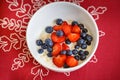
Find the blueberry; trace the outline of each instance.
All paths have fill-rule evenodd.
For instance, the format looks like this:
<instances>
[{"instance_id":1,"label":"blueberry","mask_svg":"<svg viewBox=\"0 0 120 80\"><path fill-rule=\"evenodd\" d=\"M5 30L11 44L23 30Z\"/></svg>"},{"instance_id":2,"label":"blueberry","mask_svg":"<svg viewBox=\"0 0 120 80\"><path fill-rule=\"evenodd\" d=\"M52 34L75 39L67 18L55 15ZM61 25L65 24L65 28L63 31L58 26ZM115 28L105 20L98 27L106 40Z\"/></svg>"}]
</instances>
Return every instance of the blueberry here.
<instances>
[{"instance_id":1,"label":"blueberry","mask_svg":"<svg viewBox=\"0 0 120 80\"><path fill-rule=\"evenodd\" d=\"M66 54L68 52L66 50L62 50L61 53L62 54Z\"/></svg>"},{"instance_id":2,"label":"blueberry","mask_svg":"<svg viewBox=\"0 0 120 80\"><path fill-rule=\"evenodd\" d=\"M82 56L80 55L84 55L84 51L82 50L80 50L78 54L78 55Z\"/></svg>"},{"instance_id":3,"label":"blueberry","mask_svg":"<svg viewBox=\"0 0 120 80\"><path fill-rule=\"evenodd\" d=\"M78 46L81 47L81 44L77 43Z\"/></svg>"},{"instance_id":4,"label":"blueberry","mask_svg":"<svg viewBox=\"0 0 120 80\"><path fill-rule=\"evenodd\" d=\"M40 46L44 49L47 49L47 45L44 43Z\"/></svg>"},{"instance_id":5,"label":"blueberry","mask_svg":"<svg viewBox=\"0 0 120 80\"><path fill-rule=\"evenodd\" d=\"M81 47L79 45L75 45L75 49L79 49Z\"/></svg>"},{"instance_id":6,"label":"blueberry","mask_svg":"<svg viewBox=\"0 0 120 80\"><path fill-rule=\"evenodd\" d=\"M52 53L50 52L48 53L47 54L48 57L52 57Z\"/></svg>"},{"instance_id":7,"label":"blueberry","mask_svg":"<svg viewBox=\"0 0 120 80\"><path fill-rule=\"evenodd\" d=\"M38 52L38 53L42 54L40 53L43 53L44 50L43 49L39 49Z\"/></svg>"},{"instance_id":8,"label":"blueberry","mask_svg":"<svg viewBox=\"0 0 120 80\"><path fill-rule=\"evenodd\" d=\"M83 44L86 44L86 41L84 41Z\"/></svg>"},{"instance_id":9,"label":"blueberry","mask_svg":"<svg viewBox=\"0 0 120 80\"><path fill-rule=\"evenodd\" d=\"M50 26L49 26L45 28L45 31L48 33L52 33L53 32L53 28Z\"/></svg>"},{"instance_id":10,"label":"blueberry","mask_svg":"<svg viewBox=\"0 0 120 80\"><path fill-rule=\"evenodd\" d=\"M73 54L71 50L67 50L67 54L66 52L67 55L72 55Z\"/></svg>"},{"instance_id":11,"label":"blueberry","mask_svg":"<svg viewBox=\"0 0 120 80\"><path fill-rule=\"evenodd\" d=\"M51 47L47 47L47 50L48 52L52 52L53 49Z\"/></svg>"},{"instance_id":12,"label":"blueberry","mask_svg":"<svg viewBox=\"0 0 120 80\"><path fill-rule=\"evenodd\" d=\"M81 32L87 33L89 31L85 28L81 30L83 31Z\"/></svg>"},{"instance_id":13,"label":"blueberry","mask_svg":"<svg viewBox=\"0 0 120 80\"><path fill-rule=\"evenodd\" d=\"M74 25L78 25L78 22L76 21L72 21L71 25L74 26Z\"/></svg>"},{"instance_id":14,"label":"blueberry","mask_svg":"<svg viewBox=\"0 0 120 80\"><path fill-rule=\"evenodd\" d=\"M72 42L68 39L66 39L65 42L66 44L70 44Z\"/></svg>"},{"instance_id":15,"label":"blueberry","mask_svg":"<svg viewBox=\"0 0 120 80\"><path fill-rule=\"evenodd\" d=\"M81 28L79 29L84 29L84 25L83 24L79 24L77 25Z\"/></svg>"},{"instance_id":16,"label":"blueberry","mask_svg":"<svg viewBox=\"0 0 120 80\"><path fill-rule=\"evenodd\" d=\"M57 32L56 30L56 35L59 36L63 36L64 34L62 30L58 30Z\"/></svg>"},{"instance_id":17,"label":"blueberry","mask_svg":"<svg viewBox=\"0 0 120 80\"><path fill-rule=\"evenodd\" d=\"M85 40L81 38L81 40L80 38L77 42L77 44L82 44L86 41Z\"/></svg>"},{"instance_id":18,"label":"blueberry","mask_svg":"<svg viewBox=\"0 0 120 80\"><path fill-rule=\"evenodd\" d=\"M86 55L82 55L81 57L80 55L80 60L85 60L86 59Z\"/></svg>"},{"instance_id":19,"label":"blueberry","mask_svg":"<svg viewBox=\"0 0 120 80\"><path fill-rule=\"evenodd\" d=\"M51 47L53 46L53 43L51 39L46 39L45 42L45 44Z\"/></svg>"},{"instance_id":20,"label":"blueberry","mask_svg":"<svg viewBox=\"0 0 120 80\"><path fill-rule=\"evenodd\" d=\"M56 20L56 24L59 25L61 25L63 22L63 20L59 18L59 19Z\"/></svg>"},{"instance_id":21,"label":"blueberry","mask_svg":"<svg viewBox=\"0 0 120 80\"><path fill-rule=\"evenodd\" d=\"M79 52L75 49L71 51L73 52L72 53L75 55Z\"/></svg>"},{"instance_id":22,"label":"blueberry","mask_svg":"<svg viewBox=\"0 0 120 80\"><path fill-rule=\"evenodd\" d=\"M94 38L90 35L87 35L86 38L87 41L92 41L93 39Z\"/></svg>"},{"instance_id":23,"label":"blueberry","mask_svg":"<svg viewBox=\"0 0 120 80\"><path fill-rule=\"evenodd\" d=\"M82 44L81 47L82 49L86 49L87 48L87 44Z\"/></svg>"},{"instance_id":24,"label":"blueberry","mask_svg":"<svg viewBox=\"0 0 120 80\"><path fill-rule=\"evenodd\" d=\"M88 45L91 45L91 41L86 41L87 46Z\"/></svg>"},{"instance_id":25,"label":"blueberry","mask_svg":"<svg viewBox=\"0 0 120 80\"><path fill-rule=\"evenodd\" d=\"M39 40L36 40L36 44L39 46L40 46L44 43L43 42L40 38Z\"/></svg>"},{"instance_id":26,"label":"blueberry","mask_svg":"<svg viewBox=\"0 0 120 80\"><path fill-rule=\"evenodd\" d=\"M74 57L76 60L80 60L80 56L79 55L75 55Z\"/></svg>"},{"instance_id":27,"label":"blueberry","mask_svg":"<svg viewBox=\"0 0 120 80\"><path fill-rule=\"evenodd\" d=\"M90 53L88 51L84 51L84 54L87 55Z\"/></svg>"},{"instance_id":28,"label":"blueberry","mask_svg":"<svg viewBox=\"0 0 120 80\"><path fill-rule=\"evenodd\" d=\"M83 38L85 38L87 34L83 32L81 34L82 39Z\"/></svg>"},{"instance_id":29,"label":"blueberry","mask_svg":"<svg viewBox=\"0 0 120 80\"><path fill-rule=\"evenodd\" d=\"M68 68L70 67L66 64L64 64L63 66L64 68Z\"/></svg>"}]
</instances>

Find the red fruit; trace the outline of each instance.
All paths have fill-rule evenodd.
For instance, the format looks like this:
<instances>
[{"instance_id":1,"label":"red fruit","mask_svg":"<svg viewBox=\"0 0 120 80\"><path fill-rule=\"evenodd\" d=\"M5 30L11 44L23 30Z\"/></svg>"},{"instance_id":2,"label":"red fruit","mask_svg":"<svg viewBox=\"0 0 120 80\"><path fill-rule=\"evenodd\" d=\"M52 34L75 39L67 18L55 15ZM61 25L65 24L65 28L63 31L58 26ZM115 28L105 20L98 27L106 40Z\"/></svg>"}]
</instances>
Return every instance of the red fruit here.
<instances>
[{"instance_id":1,"label":"red fruit","mask_svg":"<svg viewBox=\"0 0 120 80\"><path fill-rule=\"evenodd\" d=\"M67 25L69 24L65 21L63 21L62 25Z\"/></svg>"},{"instance_id":2,"label":"red fruit","mask_svg":"<svg viewBox=\"0 0 120 80\"><path fill-rule=\"evenodd\" d=\"M63 32L66 34L64 35L69 35L67 34L71 33L71 26L69 25L63 25L62 30L63 28Z\"/></svg>"},{"instance_id":3,"label":"red fruit","mask_svg":"<svg viewBox=\"0 0 120 80\"><path fill-rule=\"evenodd\" d=\"M60 43L57 43L53 45L53 48L52 55L55 56L59 54L61 50L61 46Z\"/></svg>"},{"instance_id":4,"label":"red fruit","mask_svg":"<svg viewBox=\"0 0 120 80\"><path fill-rule=\"evenodd\" d=\"M62 26L60 25L57 25L53 26L53 28L55 31L60 30L62 30Z\"/></svg>"},{"instance_id":5,"label":"red fruit","mask_svg":"<svg viewBox=\"0 0 120 80\"><path fill-rule=\"evenodd\" d=\"M80 28L76 25L74 27L73 25L72 32L75 33L80 33L81 32Z\"/></svg>"},{"instance_id":6,"label":"red fruit","mask_svg":"<svg viewBox=\"0 0 120 80\"><path fill-rule=\"evenodd\" d=\"M62 30L63 25L67 25L69 24L65 21L63 21L62 25L57 25L53 26L53 28L55 31Z\"/></svg>"},{"instance_id":7,"label":"red fruit","mask_svg":"<svg viewBox=\"0 0 120 80\"><path fill-rule=\"evenodd\" d=\"M80 34L76 33L70 33L69 35L68 33L68 38L71 42L75 42L80 38Z\"/></svg>"},{"instance_id":8,"label":"red fruit","mask_svg":"<svg viewBox=\"0 0 120 80\"><path fill-rule=\"evenodd\" d=\"M78 61L72 56L68 56L66 60L66 64L71 67L77 66L78 65Z\"/></svg>"},{"instance_id":9,"label":"red fruit","mask_svg":"<svg viewBox=\"0 0 120 80\"><path fill-rule=\"evenodd\" d=\"M62 50L69 50L70 49L68 45L64 43L62 45Z\"/></svg>"},{"instance_id":10,"label":"red fruit","mask_svg":"<svg viewBox=\"0 0 120 80\"><path fill-rule=\"evenodd\" d=\"M51 38L53 42L55 42L60 43L65 41L65 36L60 36L59 38L56 34L56 32L54 32L51 34Z\"/></svg>"},{"instance_id":11,"label":"red fruit","mask_svg":"<svg viewBox=\"0 0 120 80\"><path fill-rule=\"evenodd\" d=\"M64 63L65 65L66 55L59 55L54 57L53 58L53 63L58 67L63 67Z\"/></svg>"}]
</instances>

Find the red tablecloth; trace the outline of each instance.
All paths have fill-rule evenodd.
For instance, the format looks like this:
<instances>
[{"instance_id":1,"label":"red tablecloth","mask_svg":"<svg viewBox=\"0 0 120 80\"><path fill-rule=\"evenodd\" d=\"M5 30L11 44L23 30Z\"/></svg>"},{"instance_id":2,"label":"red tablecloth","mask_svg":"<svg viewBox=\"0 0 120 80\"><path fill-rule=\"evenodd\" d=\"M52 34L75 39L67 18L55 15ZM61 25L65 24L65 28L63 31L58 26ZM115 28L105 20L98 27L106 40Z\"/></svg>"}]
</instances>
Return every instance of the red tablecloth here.
<instances>
[{"instance_id":1,"label":"red tablecloth","mask_svg":"<svg viewBox=\"0 0 120 80\"><path fill-rule=\"evenodd\" d=\"M112 80L120 80L120 46L119 48L120 42L120 26L117 25L120 25L120 8L120 1L118 0L0 0L0 72L0 80L62 80ZM65 73L59 73L51 71L38 64L29 53L30 53L27 47L25 37L26 30L28 22L34 13L42 6L49 3L53 2L56 1L67 1L72 2L78 5L80 5L90 12L92 16L93 16L97 23L99 28L100 38L99 46L95 54L89 63L77 71Z\"/></svg>"}]
</instances>

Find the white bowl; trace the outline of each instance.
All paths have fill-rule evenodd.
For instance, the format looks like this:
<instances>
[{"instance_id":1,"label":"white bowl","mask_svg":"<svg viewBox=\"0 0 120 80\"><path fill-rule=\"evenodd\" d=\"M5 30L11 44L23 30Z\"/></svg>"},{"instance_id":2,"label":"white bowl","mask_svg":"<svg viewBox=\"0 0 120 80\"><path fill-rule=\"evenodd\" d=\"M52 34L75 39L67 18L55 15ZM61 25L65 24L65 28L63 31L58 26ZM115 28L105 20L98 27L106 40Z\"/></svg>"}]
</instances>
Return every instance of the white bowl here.
<instances>
[{"instance_id":1,"label":"white bowl","mask_svg":"<svg viewBox=\"0 0 120 80\"><path fill-rule=\"evenodd\" d=\"M95 21L91 15L83 8L82 7L77 5L73 3L65 2L53 2L55 3L51 3L44 6L37 11L32 17L28 25L26 34L27 44L30 51L32 55L40 64L49 69L54 71L61 72L69 72L74 71L82 67L87 63L88 63L90 59L91 59L95 52L97 48L99 40L99 35L97 26ZM52 63L49 63L45 60L46 59L40 56L41 54L38 53L36 45L36 41L39 37L41 33L45 28L47 26L52 25L54 20L58 18L62 18L64 20L75 20L79 22L79 23L83 23L87 28L90 32L93 37L93 39L91 47L92 47L90 51L90 53L86 60L82 62L82 63L75 67L69 68L65 69L67 68L59 68L55 67Z\"/></svg>"}]
</instances>

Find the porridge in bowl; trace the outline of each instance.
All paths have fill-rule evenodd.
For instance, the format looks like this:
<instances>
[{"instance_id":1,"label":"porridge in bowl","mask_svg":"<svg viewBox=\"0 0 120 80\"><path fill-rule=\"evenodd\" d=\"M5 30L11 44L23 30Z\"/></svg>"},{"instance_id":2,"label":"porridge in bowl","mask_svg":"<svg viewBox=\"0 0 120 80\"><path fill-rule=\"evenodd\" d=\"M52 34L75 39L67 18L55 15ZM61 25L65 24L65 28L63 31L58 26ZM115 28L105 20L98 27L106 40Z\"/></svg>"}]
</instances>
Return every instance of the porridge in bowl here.
<instances>
[{"instance_id":1,"label":"porridge in bowl","mask_svg":"<svg viewBox=\"0 0 120 80\"><path fill-rule=\"evenodd\" d=\"M44 31L42 31L38 40L36 40L36 44L38 48L37 47L39 55L40 53L40 58L42 57L49 66L52 66L60 68L67 68L74 67L78 65L84 61L87 57L89 54L89 53L93 38L90 33L88 29L81 23L76 22L78 21L73 21L71 20L65 21L61 19L56 19L55 22L56 23L52 26L47 26Z\"/></svg>"},{"instance_id":2,"label":"porridge in bowl","mask_svg":"<svg viewBox=\"0 0 120 80\"><path fill-rule=\"evenodd\" d=\"M99 39L99 34L97 26L95 21L89 13L83 8L73 3L67 2L55 2L46 5L39 9L32 17L28 25L26 35L27 44L30 51L35 60L43 66L53 71L60 72L70 72L79 69L89 62L89 61L93 56L97 48Z\"/></svg>"}]
</instances>

